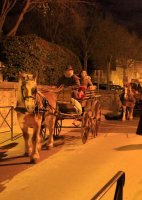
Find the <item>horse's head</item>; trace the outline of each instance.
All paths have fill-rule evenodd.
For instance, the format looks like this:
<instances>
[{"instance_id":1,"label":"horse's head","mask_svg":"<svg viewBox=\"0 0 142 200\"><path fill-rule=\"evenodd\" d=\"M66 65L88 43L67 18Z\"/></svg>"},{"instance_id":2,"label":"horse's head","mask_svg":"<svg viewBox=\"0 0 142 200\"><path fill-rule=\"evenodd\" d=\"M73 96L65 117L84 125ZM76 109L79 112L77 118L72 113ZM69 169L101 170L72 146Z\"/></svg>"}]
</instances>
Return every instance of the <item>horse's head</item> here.
<instances>
[{"instance_id":1,"label":"horse's head","mask_svg":"<svg viewBox=\"0 0 142 200\"><path fill-rule=\"evenodd\" d=\"M31 113L35 110L36 102L37 86L37 75L30 74L26 73L19 73L19 80L21 96L22 100L24 103L26 110L30 113Z\"/></svg>"}]
</instances>

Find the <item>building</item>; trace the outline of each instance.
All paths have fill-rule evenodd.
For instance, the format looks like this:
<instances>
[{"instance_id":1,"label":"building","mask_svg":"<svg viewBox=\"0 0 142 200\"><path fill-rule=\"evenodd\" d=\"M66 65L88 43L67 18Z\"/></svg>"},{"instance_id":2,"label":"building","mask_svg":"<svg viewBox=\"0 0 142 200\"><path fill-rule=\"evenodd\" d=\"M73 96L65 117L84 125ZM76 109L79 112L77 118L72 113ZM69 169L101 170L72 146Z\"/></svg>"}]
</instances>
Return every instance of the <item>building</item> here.
<instances>
[{"instance_id":1,"label":"building","mask_svg":"<svg viewBox=\"0 0 142 200\"><path fill-rule=\"evenodd\" d=\"M125 68L121 63L117 63L116 68L115 70L110 70L110 75L109 73L110 80L109 82L115 85L118 85L123 86L125 82L132 82L130 81L137 82L142 82L142 61L135 61L129 60L128 59L127 64ZM94 70L91 76L93 81L93 82L106 83L107 83L107 79L108 75L107 74L107 70Z\"/></svg>"}]
</instances>

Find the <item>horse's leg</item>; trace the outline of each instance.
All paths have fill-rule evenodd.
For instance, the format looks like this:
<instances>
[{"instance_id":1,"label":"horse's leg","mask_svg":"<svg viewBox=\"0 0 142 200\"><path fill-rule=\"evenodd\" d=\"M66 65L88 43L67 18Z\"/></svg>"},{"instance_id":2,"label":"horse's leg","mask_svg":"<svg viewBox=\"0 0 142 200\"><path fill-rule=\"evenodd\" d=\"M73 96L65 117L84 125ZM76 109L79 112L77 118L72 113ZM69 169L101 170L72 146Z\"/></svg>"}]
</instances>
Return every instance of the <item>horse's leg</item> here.
<instances>
[{"instance_id":1,"label":"horse's leg","mask_svg":"<svg viewBox=\"0 0 142 200\"><path fill-rule=\"evenodd\" d=\"M24 117L25 119L25 114L19 113L17 113L17 117L19 124L20 127L23 134L23 138L25 143L25 156L29 156L31 154L32 150L32 146L30 138L30 135L28 131L28 126L26 126L24 119L25 121Z\"/></svg>"},{"instance_id":2,"label":"horse's leg","mask_svg":"<svg viewBox=\"0 0 142 200\"><path fill-rule=\"evenodd\" d=\"M133 113L134 107L131 107L130 110L129 115L129 119L132 120L133 118Z\"/></svg>"},{"instance_id":3,"label":"horse's leg","mask_svg":"<svg viewBox=\"0 0 142 200\"><path fill-rule=\"evenodd\" d=\"M36 163L39 159L40 158L39 154L40 146L41 148L40 141L40 124L36 124L36 125L33 129L33 134L32 138L33 150L31 156L31 161L32 163Z\"/></svg>"},{"instance_id":4,"label":"horse's leg","mask_svg":"<svg viewBox=\"0 0 142 200\"><path fill-rule=\"evenodd\" d=\"M25 156L30 156L32 152L32 145L30 139L30 134L28 132L28 127L24 127L23 129L22 127L23 136L25 143Z\"/></svg>"},{"instance_id":5,"label":"horse's leg","mask_svg":"<svg viewBox=\"0 0 142 200\"><path fill-rule=\"evenodd\" d=\"M52 115L51 115L47 117L46 122L46 127L48 125L49 133L49 137L47 141L46 145L48 149L53 148L54 139L53 136L54 131L55 121L56 117ZM48 124L47 123L48 121Z\"/></svg>"},{"instance_id":6,"label":"horse's leg","mask_svg":"<svg viewBox=\"0 0 142 200\"><path fill-rule=\"evenodd\" d=\"M127 107L126 110L126 119L129 120L130 118L130 107Z\"/></svg>"},{"instance_id":7,"label":"horse's leg","mask_svg":"<svg viewBox=\"0 0 142 200\"><path fill-rule=\"evenodd\" d=\"M126 106L123 105L122 109L123 111L122 121L125 121L126 119Z\"/></svg>"}]
</instances>

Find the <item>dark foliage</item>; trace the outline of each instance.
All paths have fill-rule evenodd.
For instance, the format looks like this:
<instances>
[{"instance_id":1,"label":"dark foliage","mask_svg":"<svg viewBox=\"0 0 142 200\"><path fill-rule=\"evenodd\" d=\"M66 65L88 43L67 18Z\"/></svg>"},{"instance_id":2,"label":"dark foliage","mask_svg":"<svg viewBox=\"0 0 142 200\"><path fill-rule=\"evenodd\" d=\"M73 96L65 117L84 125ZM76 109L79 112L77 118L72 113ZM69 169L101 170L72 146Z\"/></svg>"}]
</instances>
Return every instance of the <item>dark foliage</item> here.
<instances>
[{"instance_id":1,"label":"dark foliage","mask_svg":"<svg viewBox=\"0 0 142 200\"><path fill-rule=\"evenodd\" d=\"M17 81L18 79L18 75L19 71L22 71L34 73L36 70L38 73L38 82L41 84L56 85L58 79L63 73L63 72L67 65L71 64L74 68L75 72L78 73L81 71L81 65L79 60L72 52L65 48L48 42L40 38L35 35L28 35L26 36L18 36L11 38L10 37L6 38L1 42L0 47L1 52L0 56L0 60L4 62L6 66L5 70L4 71L4 78L8 80Z\"/></svg>"}]
</instances>

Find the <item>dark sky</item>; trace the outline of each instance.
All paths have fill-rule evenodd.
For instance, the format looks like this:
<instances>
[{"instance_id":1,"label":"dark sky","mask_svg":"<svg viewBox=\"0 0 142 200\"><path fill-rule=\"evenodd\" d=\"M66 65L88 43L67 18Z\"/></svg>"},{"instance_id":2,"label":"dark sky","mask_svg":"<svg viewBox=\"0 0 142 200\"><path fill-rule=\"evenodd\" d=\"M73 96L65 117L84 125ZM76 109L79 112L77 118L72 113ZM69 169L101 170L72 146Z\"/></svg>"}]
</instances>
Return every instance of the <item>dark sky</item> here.
<instances>
[{"instance_id":1,"label":"dark sky","mask_svg":"<svg viewBox=\"0 0 142 200\"><path fill-rule=\"evenodd\" d=\"M99 1L102 5L105 10L111 12L112 14L118 22L124 25L124 26L128 27L128 29L135 32L142 38L142 0L99 0Z\"/></svg>"}]
</instances>

